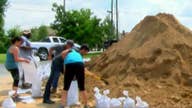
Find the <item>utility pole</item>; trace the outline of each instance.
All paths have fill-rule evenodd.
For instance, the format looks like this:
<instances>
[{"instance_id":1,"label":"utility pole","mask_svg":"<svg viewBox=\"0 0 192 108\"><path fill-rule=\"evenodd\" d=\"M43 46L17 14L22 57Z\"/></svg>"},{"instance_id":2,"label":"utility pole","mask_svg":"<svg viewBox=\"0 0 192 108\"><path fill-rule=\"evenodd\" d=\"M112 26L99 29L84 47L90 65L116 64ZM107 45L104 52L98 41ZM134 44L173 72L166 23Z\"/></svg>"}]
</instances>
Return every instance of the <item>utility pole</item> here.
<instances>
[{"instance_id":1,"label":"utility pole","mask_svg":"<svg viewBox=\"0 0 192 108\"><path fill-rule=\"evenodd\" d=\"M118 0L116 0L116 39L119 40L119 35L118 37L119 32L118 28L119 30L118 26L118 21L119 23L118 19L119 20L118 7Z\"/></svg>"},{"instance_id":2,"label":"utility pole","mask_svg":"<svg viewBox=\"0 0 192 108\"><path fill-rule=\"evenodd\" d=\"M114 29L113 24L113 7L114 5L113 0L111 0L111 36L112 38L113 32L114 34L113 27ZM111 39L110 37L110 41Z\"/></svg>"},{"instance_id":3,"label":"utility pole","mask_svg":"<svg viewBox=\"0 0 192 108\"><path fill-rule=\"evenodd\" d=\"M63 3L64 15L66 11L66 4L65 0L63 0Z\"/></svg>"}]
</instances>

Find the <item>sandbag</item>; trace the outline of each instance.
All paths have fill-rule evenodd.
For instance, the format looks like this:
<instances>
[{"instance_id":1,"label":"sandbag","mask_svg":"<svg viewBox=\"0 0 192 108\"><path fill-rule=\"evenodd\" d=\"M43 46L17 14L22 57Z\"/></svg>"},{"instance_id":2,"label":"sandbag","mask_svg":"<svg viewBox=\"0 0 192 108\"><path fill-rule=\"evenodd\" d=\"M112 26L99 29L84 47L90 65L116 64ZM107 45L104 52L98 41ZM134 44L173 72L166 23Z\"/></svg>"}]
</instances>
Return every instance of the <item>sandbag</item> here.
<instances>
[{"instance_id":1,"label":"sandbag","mask_svg":"<svg viewBox=\"0 0 192 108\"><path fill-rule=\"evenodd\" d=\"M41 80L44 80L49 78L51 71L51 63L49 60L49 62L42 64L39 65L37 69L39 75Z\"/></svg>"},{"instance_id":2,"label":"sandbag","mask_svg":"<svg viewBox=\"0 0 192 108\"><path fill-rule=\"evenodd\" d=\"M42 83L40 78L37 73L35 76L33 76L34 81L33 79L32 84L32 97L42 97L41 86Z\"/></svg>"},{"instance_id":3,"label":"sandbag","mask_svg":"<svg viewBox=\"0 0 192 108\"><path fill-rule=\"evenodd\" d=\"M25 83L32 83L33 79L34 81L33 76L35 76L37 73L37 69L34 62L32 61L29 63L21 63L22 68L24 72Z\"/></svg>"},{"instance_id":4,"label":"sandbag","mask_svg":"<svg viewBox=\"0 0 192 108\"><path fill-rule=\"evenodd\" d=\"M136 98L136 108L149 108L149 104L148 106L147 102L143 101L138 95Z\"/></svg>"},{"instance_id":5,"label":"sandbag","mask_svg":"<svg viewBox=\"0 0 192 108\"><path fill-rule=\"evenodd\" d=\"M123 91L123 93L126 97L123 103L123 108L135 108L135 101L131 98L129 97L128 92L129 91Z\"/></svg>"},{"instance_id":6,"label":"sandbag","mask_svg":"<svg viewBox=\"0 0 192 108\"><path fill-rule=\"evenodd\" d=\"M121 108L122 106L122 104L120 100L116 98L112 98L110 101L110 108Z\"/></svg>"},{"instance_id":7,"label":"sandbag","mask_svg":"<svg viewBox=\"0 0 192 108\"><path fill-rule=\"evenodd\" d=\"M70 87L68 91L67 98L67 104L68 106L75 105L79 103L79 92L77 80L73 80L75 81L72 81Z\"/></svg>"},{"instance_id":8,"label":"sandbag","mask_svg":"<svg viewBox=\"0 0 192 108\"><path fill-rule=\"evenodd\" d=\"M108 95L110 91L108 90L104 90L103 92L103 96L101 98L98 102L98 104L97 108L110 108L110 98L106 95Z\"/></svg>"},{"instance_id":9,"label":"sandbag","mask_svg":"<svg viewBox=\"0 0 192 108\"><path fill-rule=\"evenodd\" d=\"M94 90L95 94L94 95L95 98L96 108L98 108L99 104L99 100L102 98L102 94L101 96L100 91L98 87L95 87Z\"/></svg>"},{"instance_id":10,"label":"sandbag","mask_svg":"<svg viewBox=\"0 0 192 108\"><path fill-rule=\"evenodd\" d=\"M2 108L16 108L16 105L12 99L13 98L8 98L4 100L2 104Z\"/></svg>"}]
</instances>

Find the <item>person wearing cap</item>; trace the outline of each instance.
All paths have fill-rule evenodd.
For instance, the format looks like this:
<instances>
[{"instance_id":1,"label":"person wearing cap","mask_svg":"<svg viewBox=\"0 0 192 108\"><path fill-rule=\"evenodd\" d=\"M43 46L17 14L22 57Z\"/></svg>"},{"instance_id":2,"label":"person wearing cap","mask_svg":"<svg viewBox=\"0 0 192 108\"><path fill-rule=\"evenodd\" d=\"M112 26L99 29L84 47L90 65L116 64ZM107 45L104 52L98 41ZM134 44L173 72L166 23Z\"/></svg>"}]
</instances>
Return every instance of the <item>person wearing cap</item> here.
<instances>
[{"instance_id":1,"label":"person wearing cap","mask_svg":"<svg viewBox=\"0 0 192 108\"><path fill-rule=\"evenodd\" d=\"M76 80L77 78L78 86L79 90L82 95L84 104L84 108L88 108L87 101L87 95L85 89L85 72L84 68L83 55L87 54L89 51L89 49L87 45L82 45L79 51L74 50L76 49L66 50L66 52L63 52L62 57L63 55L65 68L64 79L64 86L62 95L61 100L61 104L60 108L69 107L67 106L66 105L66 100L68 91L70 87L71 83L75 76Z\"/></svg>"},{"instance_id":2,"label":"person wearing cap","mask_svg":"<svg viewBox=\"0 0 192 108\"><path fill-rule=\"evenodd\" d=\"M29 30L25 30L24 29L23 34L21 37L23 42L19 50L20 50L20 57L22 57L33 61L32 53L31 42L29 40L31 36L31 31ZM23 68L21 64L19 64L19 67L21 71L20 70L22 84L21 87L24 88L30 88L32 85L28 83L25 83L24 73L25 73Z\"/></svg>"},{"instance_id":3,"label":"person wearing cap","mask_svg":"<svg viewBox=\"0 0 192 108\"><path fill-rule=\"evenodd\" d=\"M60 46L55 46L50 49L49 54L49 59L51 59L51 57L50 57L52 54L53 50L57 51L55 52L56 54L52 61L51 69L51 73L49 78L46 84L46 86L43 97L43 103L52 104L55 102L51 100L50 97L51 90L51 86L56 87L55 89L56 91L58 81L60 74L60 72L63 72L63 63L62 52L67 49L71 49L73 47L73 43L75 43L71 40L67 40L65 47L64 45Z\"/></svg>"},{"instance_id":4,"label":"person wearing cap","mask_svg":"<svg viewBox=\"0 0 192 108\"><path fill-rule=\"evenodd\" d=\"M52 60L53 51L54 53L54 57L53 59L59 55L60 53L61 55L61 52L68 48L73 47L74 45L74 44L73 40L68 40L67 39L66 44L62 45L56 45L50 48L48 58L50 60ZM60 72L63 72L63 67L64 67L63 63L63 59L61 58L59 59L57 59L57 68L55 70L55 75L53 79L52 85L52 89L51 91L52 93L56 93L57 89L58 81L60 74Z\"/></svg>"},{"instance_id":5,"label":"person wearing cap","mask_svg":"<svg viewBox=\"0 0 192 108\"><path fill-rule=\"evenodd\" d=\"M31 31L29 30L25 30L24 29L23 34L21 37L23 41L23 42L20 48L20 56L31 60L32 58L32 53L31 42L29 40L31 36Z\"/></svg>"}]
</instances>

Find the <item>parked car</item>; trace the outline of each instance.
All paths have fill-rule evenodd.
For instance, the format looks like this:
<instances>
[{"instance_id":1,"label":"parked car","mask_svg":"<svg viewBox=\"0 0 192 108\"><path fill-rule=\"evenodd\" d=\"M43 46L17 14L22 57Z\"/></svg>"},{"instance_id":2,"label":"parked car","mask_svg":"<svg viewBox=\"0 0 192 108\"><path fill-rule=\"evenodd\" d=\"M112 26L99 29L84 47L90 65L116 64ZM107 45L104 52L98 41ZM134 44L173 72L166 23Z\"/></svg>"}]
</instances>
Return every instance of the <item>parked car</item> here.
<instances>
[{"instance_id":1,"label":"parked car","mask_svg":"<svg viewBox=\"0 0 192 108\"><path fill-rule=\"evenodd\" d=\"M64 45L66 43L66 39L62 37L54 36L50 36L44 39L39 42L31 42L31 46L34 50L41 60L47 60L48 58L48 53L51 47L52 47L56 45ZM79 47L81 46L76 43L74 44L76 48L81 48Z\"/></svg>"},{"instance_id":2,"label":"parked car","mask_svg":"<svg viewBox=\"0 0 192 108\"><path fill-rule=\"evenodd\" d=\"M106 49L112 45L113 43L117 43L119 41L115 40L108 40L104 42L104 48Z\"/></svg>"}]
</instances>

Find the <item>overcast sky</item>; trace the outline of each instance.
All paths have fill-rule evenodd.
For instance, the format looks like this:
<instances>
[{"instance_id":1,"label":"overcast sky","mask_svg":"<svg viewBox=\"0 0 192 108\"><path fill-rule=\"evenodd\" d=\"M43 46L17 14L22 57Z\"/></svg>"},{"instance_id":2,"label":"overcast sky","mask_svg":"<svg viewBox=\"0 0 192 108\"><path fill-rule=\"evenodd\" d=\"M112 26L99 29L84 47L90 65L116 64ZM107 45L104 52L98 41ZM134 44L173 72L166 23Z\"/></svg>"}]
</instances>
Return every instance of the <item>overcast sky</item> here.
<instances>
[{"instance_id":1,"label":"overcast sky","mask_svg":"<svg viewBox=\"0 0 192 108\"><path fill-rule=\"evenodd\" d=\"M119 23L120 31L125 30L125 31L129 31L147 15L155 15L160 12L163 12L170 13L176 16L177 19L184 25L190 28L192 28L192 0L119 0ZM54 13L51 9L54 2L55 2L61 5L63 0L8 0L9 4L5 14L6 15L5 20L5 28L6 30L13 27L18 26L19 26L23 29L28 29L32 27L37 27L43 24L48 25L54 21ZM111 0L66 0L66 6L67 10L76 9L86 8L90 8L97 17L101 18L105 18L106 15L108 15L107 10L110 10L110 4Z\"/></svg>"}]
</instances>

